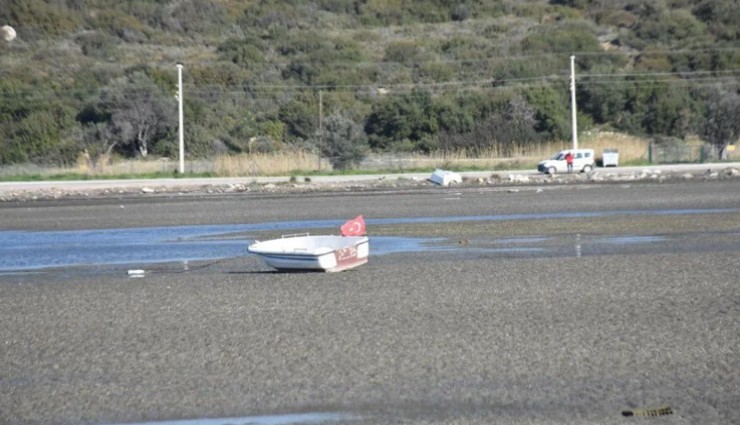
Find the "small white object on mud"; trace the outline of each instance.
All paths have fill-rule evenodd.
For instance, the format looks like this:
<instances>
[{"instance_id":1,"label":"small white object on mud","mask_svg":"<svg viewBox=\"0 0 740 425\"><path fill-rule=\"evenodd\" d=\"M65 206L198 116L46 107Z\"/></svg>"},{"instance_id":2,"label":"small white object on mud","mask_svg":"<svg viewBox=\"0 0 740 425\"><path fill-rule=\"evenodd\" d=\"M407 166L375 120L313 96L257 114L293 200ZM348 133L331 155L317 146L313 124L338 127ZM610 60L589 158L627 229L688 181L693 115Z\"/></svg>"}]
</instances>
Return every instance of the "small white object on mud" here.
<instances>
[{"instance_id":1,"label":"small white object on mud","mask_svg":"<svg viewBox=\"0 0 740 425\"><path fill-rule=\"evenodd\" d=\"M433 183L444 186L447 186L454 183L462 183L462 178L460 174L451 171L440 169L436 169L432 174L429 180Z\"/></svg>"}]
</instances>

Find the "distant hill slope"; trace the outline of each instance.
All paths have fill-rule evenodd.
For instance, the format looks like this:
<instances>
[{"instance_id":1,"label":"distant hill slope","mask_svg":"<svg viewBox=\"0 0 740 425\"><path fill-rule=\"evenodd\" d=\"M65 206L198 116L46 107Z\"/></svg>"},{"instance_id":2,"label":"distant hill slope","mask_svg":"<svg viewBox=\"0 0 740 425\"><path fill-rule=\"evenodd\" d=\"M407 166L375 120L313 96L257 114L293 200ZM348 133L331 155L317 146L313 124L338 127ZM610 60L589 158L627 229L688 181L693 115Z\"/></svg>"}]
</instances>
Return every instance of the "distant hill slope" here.
<instances>
[{"instance_id":1,"label":"distant hill slope","mask_svg":"<svg viewBox=\"0 0 740 425\"><path fill-rule=\"evenodd\" d=\"M176 62L184 63L184 95L189 155L208 156L217 153L303 149L318 150L327 158L360 158L363 151L495 150L505 155L524 145L569 137L568 57L575 54L578 67L578 103L582 127L602 126L628 132L677 138L702 132L712 105L733 104L740 72L740 9L733 0L546 0L473 2L387 0L257 1L215 0L150 1L70 0L4 0L0 12L0 25L11 25L18 38L0 43L0 163L73 161L83 150L96 159L114 152L126 155L175 155ZM319 131L320 119L332 117L334 139Z\"/></svg>"}]
</instances>

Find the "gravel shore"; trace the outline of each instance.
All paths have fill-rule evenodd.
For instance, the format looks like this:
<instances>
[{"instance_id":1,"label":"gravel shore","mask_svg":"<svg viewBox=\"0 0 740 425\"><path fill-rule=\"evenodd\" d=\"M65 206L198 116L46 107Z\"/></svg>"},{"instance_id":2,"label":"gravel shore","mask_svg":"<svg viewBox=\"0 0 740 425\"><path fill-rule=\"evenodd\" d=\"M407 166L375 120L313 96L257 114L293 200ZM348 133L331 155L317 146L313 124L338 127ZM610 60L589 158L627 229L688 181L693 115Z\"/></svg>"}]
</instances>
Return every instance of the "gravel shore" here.
<instances>
[{"instance_id":1,"label":"gravel shore","mask_svg":"<svg viewBox=\"0 0 740 425\"><path fill-rule=\"evenodd\" d=\"M122 180L112 181L98 180L71 182L0 183L0 202L63 199L117 198L169 196L216 196L246 193L305 193L429 189L437 186L429 181L428 176L416 174L394 174L390 175L377 175L264 178L206 179L171 179L153 180L143 183ZM702 168L692 167L686 170L655 167L631 167L625 170L604 168L585 173L547 175L513 171L495 172L476 172L460 173L463 182L457 187L480 188L550 186L581 184L600 184L642 182L657 183L688 181L715 181L740 180L740 168L736 162L727 164L708 164Z\"/></svg>"}]
</instances>

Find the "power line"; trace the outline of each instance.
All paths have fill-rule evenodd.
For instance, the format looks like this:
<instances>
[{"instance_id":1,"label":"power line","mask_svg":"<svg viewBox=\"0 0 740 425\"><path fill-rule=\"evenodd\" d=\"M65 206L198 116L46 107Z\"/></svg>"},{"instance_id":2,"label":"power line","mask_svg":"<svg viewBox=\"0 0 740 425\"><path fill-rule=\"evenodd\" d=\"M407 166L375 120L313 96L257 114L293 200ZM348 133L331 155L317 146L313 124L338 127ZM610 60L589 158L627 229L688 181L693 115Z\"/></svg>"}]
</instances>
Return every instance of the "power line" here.
<instances>
[{"instance_id":1,"label":"power line","mask_svg":"<svg viewBox=\"0 0 740 425\"><path fill-rule=\"evenodd\" d=\"M254 84L247 82L239 84L204 84L188 83L184 85L188 93L197 96L212 96L228 94L248 95L253 98L255 93L289 92L294 93L324 90L337 92L374 93L381 95L417 89L442 90L472 87L481 88L525 88L567 81L567 75L552 75L512 78L485 78L431 82L386 83L380 82L357 84ZM695 70L691 71L608 73L583 73L576 75L580 85L605 84L635 84L656 83L685 84L715 82L727 83L728 79L739 77L740 69L726 69L724 70ZM4 97L33 97L46 94L67 95L89 95L96 92L101 93L108 91L111 87L87 87L64 89L45 89L41 91L31 88L4 90ZM127 86L125 90L127 97L143 96L152 94L150 88Z\"/></svg>"},{"instance_id":2,"label":"power line","mask_svg":"<svg viewBox=\"0 0 740 425\"><path fill-rule=\"evenodd\" d=\"M408 69L426 65L461 65L492 64L510 61L538 61L544 58L556 58L561 59L566 63L568 57L572 54L578 57L586 56L591 57L601 56L606 57L628 57L662 55L691 54L696 54L716 52L740 52L740 47L711 47L713 48L639 51L592 51L560 52L512 55L508 54L495 57L480 58L417 60L407 62L382 60L376 61L353 61L331 60L327 61L320 59L313 60L303 57L285 57L283 61L263 62L254 64L258 66L273 66L284 67L290 65L321 65L327 67L345 66L354 68L361 67L397 68ZM199 65L207 64L220 65L221 62L208 61L210 62L199 62Z\"/></svg>"},{"instance_id":3,"label":"power line","mask_svg":"<svg viewBox=\"0 0 740 425\"><path fill-rule=\"evenodd\" d=\"M740 73L740 69L725 69L727 70L705 71L700 70L696 71L682 71L660 72L629 73L601 74L590 74L586 73L578 75L578 78L591 78L595 77L604 78L614 78L637 77L647 76L651 77L656 76L681 76L700 75L723 74L727 74Z\"/></svg>"}]
</instances>

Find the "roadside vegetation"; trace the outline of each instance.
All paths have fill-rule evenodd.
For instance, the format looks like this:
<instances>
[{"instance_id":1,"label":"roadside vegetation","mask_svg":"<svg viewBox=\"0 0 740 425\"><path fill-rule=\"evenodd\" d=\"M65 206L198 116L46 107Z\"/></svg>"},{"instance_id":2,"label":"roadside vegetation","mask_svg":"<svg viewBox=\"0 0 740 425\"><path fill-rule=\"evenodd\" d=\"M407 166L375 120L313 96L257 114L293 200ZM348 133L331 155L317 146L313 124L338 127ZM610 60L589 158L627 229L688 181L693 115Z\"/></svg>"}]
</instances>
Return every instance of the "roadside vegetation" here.
<instances>
[{"instance_id":1,"label":"roadside vegetation","mask_svg":"<svg viewBox=\"0 0 740 425\"><path fill-rule=\"evenodd\" d=\"M619 149L624 163L648 161L646 144L705 145L708 158L723 159L740 135L740 42L740 10L733 0L548 0L472 2L374 0L266 1L204 0L115 2L111 0L6 0L0 11L0 25L10 25L17 33L16 39L0 38L0 167L7 179L29 166L60 170L58 175L172 175L177 158L177 62L184 64L183 100L188 171L200 175L264 175L368 170L368 158L418 158L403 162L404 169L526 167L570 143L569 56L576 55L579 137L584 147ZM600 146L588 134L602 134L616 135ZM626 140L641 140L639 149Z\"/></svg>"}]
</instances>

